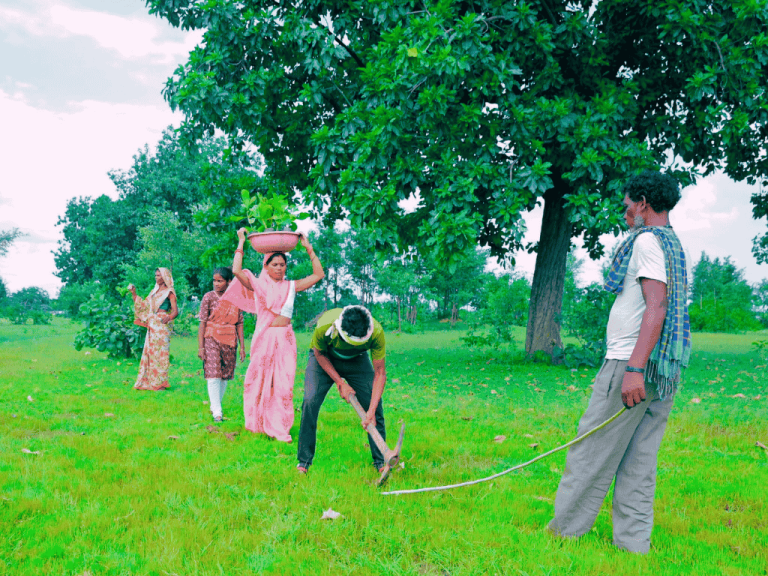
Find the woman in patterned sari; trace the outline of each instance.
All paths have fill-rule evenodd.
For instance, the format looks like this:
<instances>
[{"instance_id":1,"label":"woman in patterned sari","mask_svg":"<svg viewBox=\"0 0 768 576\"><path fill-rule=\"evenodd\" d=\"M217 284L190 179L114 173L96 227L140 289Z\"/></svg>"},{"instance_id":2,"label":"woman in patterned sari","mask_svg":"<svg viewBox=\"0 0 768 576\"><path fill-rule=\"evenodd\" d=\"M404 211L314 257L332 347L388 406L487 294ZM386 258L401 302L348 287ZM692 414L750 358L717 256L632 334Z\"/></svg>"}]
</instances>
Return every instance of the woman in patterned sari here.
<instances>
[{"instance_id":1,"label":"woman in patterned sari","mask_svg":"<svg viewBox=\"0 0 768 576\"><path fill-rule=\"evenodd\" d=\"M176 294L173 287L173 279L170 271L166 268L158 268L155 273L156 284L146 299L139 298L133 285L129 286L134 302L134 323L147 328L147 333L140 363L139 372L134 388L138 390L159 390L168 388L169 351L170 331L169 323L178 315Z\"/></svg>"},{"instance_id":2,"label":"woman in patterned sari","mask_svg":"<svg viewBox=\"0 0 768 576\"><path fill-rule=\"evenodd\" d=\"M313 272L310 276L296 281L289 281L285 279L287 257L281 252L264 255L262 270L257 278L251 271L242 269L243 248L247 231L244 227L238 231L239 242L232 266L235 277L222 298L245 311L257 314L257 322L250 348L250 363L246 373L244 385L244 412L246 429L258 433L263 433L280 441L291 442L290 430L294 422L293 391L297 354L296 343L291 321L295 293L308 289L324 278L324 271L319 260L305 236L301 235L301 243L310 256Z\"/></svg>"}]
</instances>

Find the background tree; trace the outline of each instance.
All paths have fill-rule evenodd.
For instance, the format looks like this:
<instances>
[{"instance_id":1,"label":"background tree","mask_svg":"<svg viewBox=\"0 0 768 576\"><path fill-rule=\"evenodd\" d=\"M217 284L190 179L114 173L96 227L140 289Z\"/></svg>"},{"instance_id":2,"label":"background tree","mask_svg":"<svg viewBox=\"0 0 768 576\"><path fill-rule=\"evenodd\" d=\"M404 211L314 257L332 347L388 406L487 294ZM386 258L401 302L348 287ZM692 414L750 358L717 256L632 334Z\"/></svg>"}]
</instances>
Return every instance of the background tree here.
<instances>
[{"instance_id":1,"label":"background tree","mask_svg":"<svg viewBox=\"0 0 768 576\"><path fill-rule=\"evenodd\" d=\"M768 327L768 279L763 279L761 282L754 286L753 293L753 309L756 315L756 317L763 327Z\"/></svg>"},{"instance_id":2,"label":"background tree","mask_svg":"<svg viewBox=\"0 0 768 576\"><path fill-rule=\"evenodd\" d=\"M146 222L147 210L139 211L120 200L113 200L105 194L93 200L83 197L70 199L67 204L65 215L59 218L57 225L62 226L63 239L58 240L59 248L54 253L54 259L57 269L56 273L65 284L86 282L96 280L108 286L114 286L123 282L122 266L126 261L130 261L137 249L138 228Z\"/></svg>"},{"instance_id":3,"label":"background tree","mask_svg":"<svg viewBox=\"0 0 768 576\"><path fill-rule=\"evenodd\" d=\"M497 277L489 273L478 284L483 286L479 291L479 297L476 301L476 310L469 325L466 336L461 339L470 346L491 346L495 348L513 342L512 331L513 326L526 326L531 287L530 282L524 277L513 272L503 274Z\"/></svg>"},{"instance_id":4,"label":"background tree","mask_svg":"<svg viewBox=\"0 0 768 576\"><path fill-rule=\"evenodd\" d=\"M208 291L212 275L201 265L201 257L205 249L205 237L199 229L186 230L176 216L171 212L156 210L150 212L149 225L139 229L139 241L141 248L130 263L124 264L121 268L121 275L138 287L140 291L148 291L155 285L155 270L160 267L168 267L173 275L175 289L180 299L185 300L192 294L198 294L203 290Z\"/></svg>"},{"instance_id":5,"label":"background tree","mask_svg":"<svg viewBox=\"0 0 768 576\"><path fill-rule=\"evenodd\" d=\"M311 243L322 263L325 273L325 278L320 285L324 293L324 306L326 310L345 305L355 299L353 289L347 274L348 260L344 250L348 247L348 232L332 226L322 226L316 234L309 237Z\"/></svg>"},{"instance_id":6,"label":"background tree","mask_svg":"<svg viewBox=\"0 0 768 576\"><path fill-rule=\"evenodd\" d=\"M0 305L0 316L10 319L14 324L25 324L30 321L35 324L49 324L51 321L50 306L51 300L49 294L44 289L37 287L27 287L16 292L4 299Z\"/></svg>"},{"instance_id":7,"label":"background tree","mask_svg":"<svg viewBox=\"0 0 768 576\"><path fill-rule=\"evenodd\" d=\"M418 306L422 297L423 290L429 282L430 276L419 260L409 260L402 257L390 259L380 266L377 275L378 281L382 290L396 305L398 331L403 331L403 319L413 326L417 320Z\"/></svg>"},{"instance_id":8,"label":"background tree","mask_svg":"<svg viewBox=\"0 0 768 576\"><path fill-rule=\"evenodd\" d=\"M90 299L91 295L99 291L99 283L92 281L77 283L73 282L63 285L58 295L56 302L56 308L65 312L71 318L82 318L82 314L80 308L81 305Z\"/></svg>"},{"instance_id":9,"label":"background tree","mask_svg":"<svg viewBox=\"0 0 768 576\"><path fill-rule=\"evenodd\" d=\"M376 258L375 241L369 231L359 231L350 229L345 246L345 256L347 263L347 273L356 290L360 296L359 300L362 305L371 308L375 297L380 289L377 277L378 266Z\"/></svg>"},{"instance_id":10,"label":"background tree","mask_svg":"<svg viewBox=\"0 0 768 576\"><path fill-rule=\"evenodd\" d=\"M753 218L759 219L768 217L768 180L762 181L760 190L752 195L751 202L753 205ZM766 233L758 236L753 239L753 247L752 252L758 263L764 263L768 262L768 231Z\"/></svg>"},{"instance_id":11,"label":"background tree","mask_svg":"<svg viewBox=\"0 0 768 576\"><path fill-rule=\"evenodd\" d=\"M219 205L221 198L239 197L240 189L254 187L259 180L257 172L258 164L255 158L245 154L234 157L225 155L225 142L221 139L205 138L194 148L182 147L175 132L169 127L164 132L154 154L146 146L134 156L132 168L124 171L116 170L109 174L118 191L118 197L115 201L105 195L98 198L73 198L68 202L65 214L59 218L58 225L62 226L63 238L54 254L58 275L65 284L98 281L109 288L124 283L126 266L134 265L143 245L139 230L158 224L154 221L166 214L177 223L176 229L187 233L208 235L205 265L212 269L224 262L231 262L232 240L236 227L230 222L220 223L228 214L228 207ZM212 211L216 211L218 225L207 222ZM190 278L190 285L196 292L204 288Z\"/></svg>"},{"instance_id":12,"label":"background tree","mask_svg":"<svg viewBox=\"0 0 768 576\"><path fill-rule=\"evenodd\" d=\"M186 113L184 128L191 141L218 128L226 133L236 148L247 142L255 143L266 160L266 175L272 187L284 191L304 190L306 199L330 221L347 214L355 229L370 229L379 249L429 246L452 270L464 249L479 242L501 257L523 246L522 214L544 201L541 241L529 248L538 252L530 305L526 350L551 352L560 342L559 323L566 260L571 239L580 235L593 258L602 255L599 235L621 229L620 188L633 172L680 157L687 166L672 171L687 185L697 169L707 174L720 168L733 179L751 181L768 172L768 124L763 97L768 78L768 11L764 0L715 0L704 5L697 0L533 0L529 2L427 2L417 8L409 1L207 2L191 0L145 0L150 11L185 29L204 29L204 40L168 82L164 93L171 106ZM399 203L408 197L419 200L416 210L407 214Z\"/></svg>"},{"instance_id":13,"label":"background tree","mask_svg":"<svg viewBox=\"0 0 768 576\"><path fill-rule=\"evenodd\" d=\"M24 236L17 228L13 228L8 230L0 230L0 257L5 256L13 242L19 237Z\"/></svg>"},{"instance_id":14,"label":"background tree","mask_svg":"<svg viewBox=\"0 0 768 576\"><path fill-rule=\"evenodd\" d=\"M711 259L703 251L701 257L693 270L693 277L691 285L691 303L689 308L692 330L714 332L733 332L756 329L760 327L753 310L753 290L743 277L743 270L738 270L729 257Z\"/></svg>"},{"instance_id":15,"label":"background tree","mask_svg":"<svg viewBox=\"0 0 768 576\"><path fill-rule=\"evenodd\" d=\"M453 271L443 264L442 260L431 255L424 260L431 272L427 287L436 305L438 319L450 319L452 326L457 322L459 309L469 305L477 308L482 297L484 284L488 277L494 277L484 272L487 261L488 251L471 246L464 250Z\"/></svg>"}]
</instances>

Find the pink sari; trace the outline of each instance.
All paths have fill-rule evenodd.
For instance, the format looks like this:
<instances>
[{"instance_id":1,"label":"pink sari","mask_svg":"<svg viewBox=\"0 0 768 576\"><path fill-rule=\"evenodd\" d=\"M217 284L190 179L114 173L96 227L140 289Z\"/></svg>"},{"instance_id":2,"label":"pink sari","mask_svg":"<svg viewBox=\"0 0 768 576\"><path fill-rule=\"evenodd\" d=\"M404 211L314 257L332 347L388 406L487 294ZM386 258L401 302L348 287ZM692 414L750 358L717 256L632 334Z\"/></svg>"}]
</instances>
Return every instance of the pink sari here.
<instances>
[{"instance_id":1,"label":"pink sari","mask_svg":"<svg viewBox=\"0 0 768 576\"><path fill-rule=\"evenodd\" d=\"M237 279L233 280L222 298L245 311L257 314L257 322L250 348L250 361L244 381L244 413L246 429L258 433L264 433L280 441L291 442L290 430L294 422L293 393L297 356L296 341L292 326L269 327L276 316L271 310L280 310L288 298L291 284L286 279L275 283L263 268L258 280L249 270L243 270L254 290L247 290Z\"/></svg>"}]
</instances>

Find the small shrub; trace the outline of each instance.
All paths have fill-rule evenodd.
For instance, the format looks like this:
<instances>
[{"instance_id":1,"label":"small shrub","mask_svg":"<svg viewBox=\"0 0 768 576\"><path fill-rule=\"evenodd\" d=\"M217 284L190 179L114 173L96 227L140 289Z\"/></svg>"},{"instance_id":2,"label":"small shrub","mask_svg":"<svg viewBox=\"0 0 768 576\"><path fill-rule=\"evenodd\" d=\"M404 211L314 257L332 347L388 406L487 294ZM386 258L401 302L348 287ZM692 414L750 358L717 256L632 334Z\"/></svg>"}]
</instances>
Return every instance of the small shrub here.
<instances>
[{"instance_id":1,"label":"small shrub","mask_svg":"<svg viewBox=\"0 0 768 576\"><path fill-rule=\"evenodd\" d=\"M76 335L74 345L78 351L85 347L94 348L102 352L106 352L110 358L123 358L140 357L142 352L146 330L134 324L133 307L129 301L116 302L108 298L103 294L93 294L91 299L80 307L80 313L84 323L84 328Z\"/></svg>"},{"instance_id":2,"label":"small shrub","mask_svg":"<svg viewBox=\"0 0 768 576\"><path fill-rule=\"evenodd\" d=\"M768 340L760 340L754 341L751 345L754 349L758 356L764 361L768 358Z\"/></svg>"},{"instance_id":3,"label":"small shrub","mask_svg":"<svg viewBox=\"0 0 768 576\"><path fill-rule=\"evenodd\" d=\"M592 342L587 342L580 346L569 344L563 348L555 347L552 356L552 362L555 364L564 364L567 368L596 367L602 360L606 352L605 341L594 341Z\"/></svg>"}]
</instances>

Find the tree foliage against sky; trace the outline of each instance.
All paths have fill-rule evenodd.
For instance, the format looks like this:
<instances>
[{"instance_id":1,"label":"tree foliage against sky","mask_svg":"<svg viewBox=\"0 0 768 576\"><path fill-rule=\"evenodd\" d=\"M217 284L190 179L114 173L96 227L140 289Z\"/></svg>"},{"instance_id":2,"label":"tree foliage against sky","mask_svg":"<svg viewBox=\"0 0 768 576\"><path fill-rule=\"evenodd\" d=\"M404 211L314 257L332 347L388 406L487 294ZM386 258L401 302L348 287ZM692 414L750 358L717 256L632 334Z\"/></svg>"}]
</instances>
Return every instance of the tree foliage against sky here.
<instances>
[{"instance_id":1,"label":"tree foliage against sky","mask_svg":"<svg viewBox=\"0 0 768 576\"><path fill-rule=\"evenodd\" d=\"M744 278L742 270L738 269L729 257L711 259L706 253L702 253L701 257L693 269L693 275L690 292L691 303L689 307L692 329L697 331L718 332L733 332L756 329L760 327L754 311L753 289Z\"/></svg>"},{"instance_id":2,"label":"tree foliage against sky","mask_svg":"<svg viewBox=\"0 0 768 576\"><path fill-rule=\"evenodd\" d=\"M755 219L768 218L768 179L762 182L760 190L752 195L751 202L753 205L753 215ZM768 232L758 236L753 239L753 246L752 253L759 264L768 263Z\"/></svg>"},{"instance_id":3,"label":"tree foliage against sky","mask_svg":"<svg viewBox=\"0 0 768 576\"><path fill-rule=\"evenodd\" d=\"M18 238L24 235L17 228L13 228L8 230L0 230L0 257L5 256L10 248L13 242Z\"/></svg>"},{"instance_id":4,"label":"tree foliage against sky","mask_svg":"<svg viewBox=\"0 0 768 576\"><path fill-rule=\"evenodd\" d=\"M126 171L114 170L109 175L119 192L116 201L105 195L95 198L73 198L68 202L65 214L59 218L58 225L62 227L63 237L54 255L58 275L65 284L82 283L97 280L104 285L113 286L127 281L126 270L135 264L151 233L147 229L155 230L150 251L160 252L159 244L166 242L166 254L175 254L176 262L169 256L164 265L170 268L178 267L189 274L188 282L198 290L197 269L201 267L200 250L185 251L176 243L179 234L196 235L220 231L205 226L201 231L195 216L219 209L215 203L219 196L239 192L239 186L254 184L258 177L251 165L253 159L244 155L237 158L224 158L225 143L220 139L206 138L194 149L180 146L178 135L170 127L164 133L154 153L146 146L133 157L133 165ZM157 237L164 228L169 235L165 240ZM207 247L215 252L216 241L209 241ZM230 230L230 237L234 239L235 230ZM207 262L213 267L222 263Z\"/></svg>"},{"instance_id":5,"label":"tree foliage against sky","mask_svg":"<svg viewBox=\"0 0 768 576\"><path fill-rule=\"evenodd\" d=\"M499 256L524 247L522 215L543 199L545 207L537 259L530 309L527 349L551 351L559 342L559 318L566 258L572 238L581 236L592 256L602 255L599 234L619 231L621 182L637 170L676 158L684 162L673 170L685 185L697 170L707 174L719 168L738 181L767 174L768 104L764 95L768 79L768 12L766 0L613 0L565 2L561 0L445 2L360 0L291 2L168 0L145 0L150 11L185 29L205 29L204 39L166 85L166 100L186 114L185 131L194 139L220 128L236 146L252 141L266 158L269 185L292 192L296 189L330 220L347 215L356 229L370 229L379 248L412 246L435 251L446 264L455 265L462 250L478 242ZM419 198L417 210L408 213L400 203L407 198Z\"/></svg>"}]
</instances>

